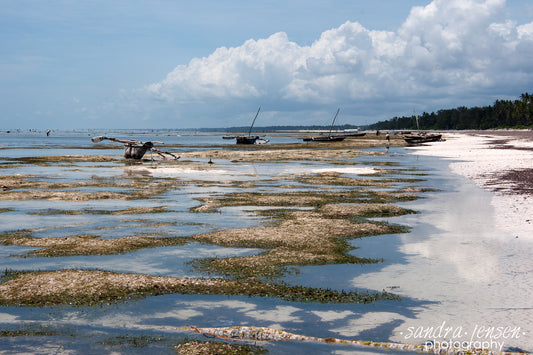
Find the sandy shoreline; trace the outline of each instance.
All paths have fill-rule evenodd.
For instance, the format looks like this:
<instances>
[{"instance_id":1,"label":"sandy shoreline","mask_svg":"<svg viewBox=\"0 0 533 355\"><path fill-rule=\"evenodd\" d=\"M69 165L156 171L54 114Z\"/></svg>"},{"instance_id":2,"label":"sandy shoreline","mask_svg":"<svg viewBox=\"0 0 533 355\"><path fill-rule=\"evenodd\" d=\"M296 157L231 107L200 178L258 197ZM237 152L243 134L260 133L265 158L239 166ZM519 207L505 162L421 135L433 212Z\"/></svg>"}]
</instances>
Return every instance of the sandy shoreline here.
<instances>
[{"instance_id":1,"label":"sandy shoreline","mask_svg":"<svg viewBox=\"0 0 533 355\"><path fill-rule=\"evenodd\" d=\"M437 156L452 160L450 164L451 170L472 180L479 186L486 190L493 192L491 203L495 210L495 226L512 237L533 238L533 181L532 177L533 167L533 130L503 130L501 131L482 131L448 132L443 135L447 141L409 148L417 153L415 154Z\"/></svg>"}]
</instances>

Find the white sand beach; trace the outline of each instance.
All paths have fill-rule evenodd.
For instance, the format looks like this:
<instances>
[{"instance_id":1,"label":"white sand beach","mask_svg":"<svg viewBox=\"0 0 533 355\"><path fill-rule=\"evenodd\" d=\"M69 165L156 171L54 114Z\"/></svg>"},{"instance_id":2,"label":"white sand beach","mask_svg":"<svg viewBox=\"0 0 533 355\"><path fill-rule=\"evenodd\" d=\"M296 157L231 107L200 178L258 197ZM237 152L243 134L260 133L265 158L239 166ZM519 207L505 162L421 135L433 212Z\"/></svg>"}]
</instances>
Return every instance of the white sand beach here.
<instances>
[{"instance_id":1,"label":"white sand beach","mask_svg":"<svg viewBox=\"0 0 533 355\"><path fill-rule=\"evenodd\" d=\"M527 130L502 130L500 131L472 131L461 133L456 132L444 134L445 141L411 148L421 155L432 155L451 159L450 167L453 172L464 176L476 182L480 187L493 192L492 203L495 210L495 219L494 223L497 228L507 232L513 236L522 238L533 238L533 181L530 175L508 179L504 177L510 172L523 171L527 169L533 169L533 131Z\"/></svg>"},{"instance_id":2,"label":"white sand beach","mask_svg":"<svg viewBox=\"0 0 533 355\"><path fill-rule=\"evenodd\" d=\"M356 336L363 329L371 328L369 324L401 322L394 330L391 340L397 342L423 343L428 340L439 342L463 341L465 345L494 350L533 351L533 323L531 315L533 308L531 297L533 261L533 215L532 182L533 144L533 131L477 131L473 132L444 132L445 141L409 148L413 155L443 157L440 161L421 159L421 165L448 163L452 174L458 174L457 179L451 178L446 166L441 165L434 171L427 171L437 181L442 180L443 189L430 197L408 204L414 209L423 210L423 214L402 217L397 220L413 227L411 232L397 237L401 260L386 262L383 268L352 278L353 286L377 289L394 286L393 291L403 297L430 302L415 307L412 315L397 314L383 310L352 321L349 327L338 329L340 334ZM392 242L389 237L378 237L357 241L358 253L365 255ZM413 335L410 330L435 328L441 325L462 331L460 335L437 336ZM498 339L492 334L480 336L475 330L481 328L490 329L511 328L517 331L516 335Z\"/></svg>"}]
</instances>

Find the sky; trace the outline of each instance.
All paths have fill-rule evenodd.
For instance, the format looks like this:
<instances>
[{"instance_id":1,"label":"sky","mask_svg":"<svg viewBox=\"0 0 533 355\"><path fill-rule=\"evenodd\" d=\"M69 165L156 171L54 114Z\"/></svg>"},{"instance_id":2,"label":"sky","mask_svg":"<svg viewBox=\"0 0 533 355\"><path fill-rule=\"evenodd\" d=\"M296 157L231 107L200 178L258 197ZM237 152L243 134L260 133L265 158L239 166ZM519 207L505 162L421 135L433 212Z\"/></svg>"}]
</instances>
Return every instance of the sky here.
<instances>
[{"instance_id":1,"label":"sky","mask_svg":"<svg viewBox=\"0 0 533 355\"><path fill-rule=\"evenodd\" d=\"M255 126L288 125L328 125L339 107L338 124L364 125L394 117L449 108L492 105L496 99L518 99L523 92L533 93L533 1L527 0L273 0L264 1L226 0L90 0L0 0L0 129L166 128L173 129L249 126L259 106L261 111Z\"/></svg>"}]
</instances>

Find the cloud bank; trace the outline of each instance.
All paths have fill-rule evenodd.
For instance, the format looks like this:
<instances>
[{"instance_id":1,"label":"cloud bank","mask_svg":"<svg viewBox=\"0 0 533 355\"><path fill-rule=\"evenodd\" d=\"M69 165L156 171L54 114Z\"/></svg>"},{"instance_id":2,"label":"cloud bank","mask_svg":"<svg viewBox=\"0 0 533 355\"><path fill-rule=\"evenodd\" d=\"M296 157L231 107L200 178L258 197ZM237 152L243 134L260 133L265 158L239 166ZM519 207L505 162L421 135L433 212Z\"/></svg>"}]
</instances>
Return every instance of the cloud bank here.
<instances>
[{"instance_id":1,"label":"cloud bank","mask_svg":"<svg viewBox=\"0 0 533 355\"><path fill-rule=\"evenodd\" d=\"M367 29L357 22L347 22L336 28L325 31L315 42L308 46L301 46L291 41L283 31L264 39L250 39L239 47L219 48L207 57L193 59L186 65L179 65L161 81L147 86L143 92L153 100L177 107L185 105L191 110L195 104L204 105L211 102L225 105L239 102L270 103L266 110L276 110L282 107L323 108L333 112L336 106L347 107L354 115L381 115L381 119L412 112L413 108L434 110L445 107L454 107L471 103L491 104L494 98L505 96L517 96L533 85L533 22L519 25L505 18L505 0L435 0L424 7L414 7L402 25L394 32Z\"/></svg>"}]
</instances>

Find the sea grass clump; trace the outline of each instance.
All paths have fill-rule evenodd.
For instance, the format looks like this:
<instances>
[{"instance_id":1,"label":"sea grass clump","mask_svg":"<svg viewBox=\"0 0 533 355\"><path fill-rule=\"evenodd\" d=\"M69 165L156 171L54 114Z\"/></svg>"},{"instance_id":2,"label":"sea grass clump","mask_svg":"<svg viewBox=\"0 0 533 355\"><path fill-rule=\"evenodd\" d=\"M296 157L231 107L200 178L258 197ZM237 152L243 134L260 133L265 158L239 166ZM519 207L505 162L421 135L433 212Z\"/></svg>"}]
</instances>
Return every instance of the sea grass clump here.
<instances>
[{"instance_id":1,"label":"sea grass clump","mask_svg":"<svg viewBox=\"0 0 533 355\"><path fill-rule=\"evenodd\" d=\"M237 295L255 297L273 297L296 302L343 303L368 303L380 300L398 300L398 296L385 292L374 292L340 291L299 286L291 286L283 284L251 281L241 281L222 279L204 279L161 277L146 275L110 272L97 270L59 270L57 271L18 272L8 272L3 278L3 282L0 286L0 305L5 306L13 305L24 306L44 306L63 305L86 306L124 301L129 299L176 293L183 294L192 294Z\"/></svg>"},{"instance_id":2,"label":"sea grass clump","mask_svg":"<svg viewBox=\"0 0 533 355\"><path fill-rule=\"evenodd\" d=\"M53 257L83 255L102 255L121 254L147 248L151 248L165 246L182 245L188 242L185 238L173 237L160 238L140 236L131 236L127 237L106 239L93 235L84 235L61 237L50 237L36 238L31 236L31 231L27 230L10 232L0 235L0 243L7 245L41 248L36 250L28 252L25 256L36 256Z\"/></svg>"},{"instance_id":3,"label":"sea grass clump","mask_svg":"<svg viewBox=\"0 0 533 355\"><path fill-rule=\"evenodd\" d=\"M288 266L295 265L299 266L350 263L375 263L381 260L358 257L347 254L353 248L347 243L347 239L372 235L401 232L405 231L400 227L383 223L361 222L356 222L345 219L337 219L312 211L296 211L276 226L256 228L232 229L211 233L193 235L191 239L206 243L230 247L240 247L269 249L263 253L241 257L217 258L204 259L195 261L194 265L203 270L222 274L238 278L268 278L279 277L285 273Z\"/></svg>"}]
</instances>

